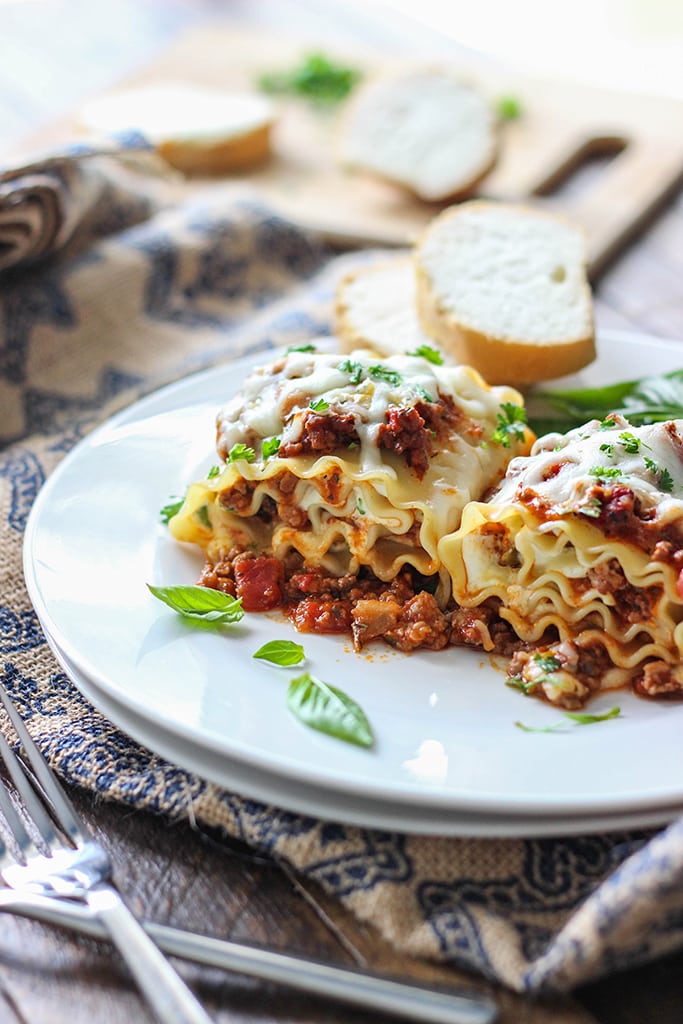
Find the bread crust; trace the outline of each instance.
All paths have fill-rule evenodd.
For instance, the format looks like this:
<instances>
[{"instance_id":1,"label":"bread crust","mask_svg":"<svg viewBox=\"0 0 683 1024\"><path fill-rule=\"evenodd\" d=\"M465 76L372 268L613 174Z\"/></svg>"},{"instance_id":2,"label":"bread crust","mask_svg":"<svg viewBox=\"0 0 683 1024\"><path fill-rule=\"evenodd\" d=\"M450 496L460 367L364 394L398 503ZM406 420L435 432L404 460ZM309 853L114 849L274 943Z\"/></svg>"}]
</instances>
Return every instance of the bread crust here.
<instances>
[{"instance_id":1,"label":"bread crust","mask_svg":"<svg viewBox=\"0 0 683 1024\"><path fill-rule=\"evenodd\" d=\"M214 176L249 168L264 162L271 154L271 132L272 124L268 122L256 126L245 132L218 140L207 141L199 139L166 139L156 145L156 149L160 156L173 167L187 175L197 175Z\"/></svg>"}]
</instances>

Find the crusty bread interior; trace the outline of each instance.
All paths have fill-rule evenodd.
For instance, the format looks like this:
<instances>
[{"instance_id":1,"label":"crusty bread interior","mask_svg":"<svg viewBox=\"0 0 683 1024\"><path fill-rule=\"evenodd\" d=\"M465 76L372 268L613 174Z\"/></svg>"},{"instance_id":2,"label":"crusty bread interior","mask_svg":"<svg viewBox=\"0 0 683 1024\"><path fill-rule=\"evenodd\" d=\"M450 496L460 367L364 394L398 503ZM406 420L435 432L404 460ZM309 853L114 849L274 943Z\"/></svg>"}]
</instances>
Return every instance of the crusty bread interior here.
<instances>
[{"instance_id":1,"label":"crusty bread interior","mask_svg":"<svg viewBox=\"0 0 683 1024\"><path fill-rule=\"evenodd\" d=\"M407 71L379 78L360 87L343 118L339 150L341 162L349 168L364 171L405 188L426 201L443 201L468 195L491 168L495 160L497 143L496 119L488 101L477 88L464 82L447 70L436 68L413 68Z\"/></svg>"},{"instance_id":2,"label":"crusty bread interior","mask_svg":"<svg viewBox=\"0 0 683 1024\"><path fill-rule=\"evenodd\" d=\"M334 330L343 351L352 351L359 348L370 348L382 355L389 355L413 350L421 345L433 343L420 326L417 316L414 267L410 255L362 267L346 275L339 283L336 290L334 313Z\"/></svg>"},{"instance_id":3,"label":"crusty bread interior","mask_svg":"<svg viewBox=\"0 0 683 1024\"><path fill-rule=\"evenodd\" d=\"M474 366L491 383L526 384L572 373L595 358L592 298L586 274L586 251L584 233L564 219L517 205L475 200L444 211L425 230L414 251L418 314L422 328L458 361Z\"/></svg>"}]
</instances>

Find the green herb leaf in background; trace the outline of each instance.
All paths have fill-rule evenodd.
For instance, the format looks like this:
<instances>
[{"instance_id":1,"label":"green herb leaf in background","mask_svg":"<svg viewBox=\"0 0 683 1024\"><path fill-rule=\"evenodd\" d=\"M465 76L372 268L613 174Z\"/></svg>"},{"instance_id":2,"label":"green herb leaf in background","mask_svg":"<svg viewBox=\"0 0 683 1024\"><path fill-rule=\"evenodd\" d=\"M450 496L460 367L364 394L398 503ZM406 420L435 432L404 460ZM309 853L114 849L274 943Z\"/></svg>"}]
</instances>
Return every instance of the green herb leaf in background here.
<instances>
[{"instance_id":1,"label":"green herb leaf in background","mask_svg":"<svg viewBox=\"0 0 683 1024\"><path fill-rule=\"evenodd\" d=\"M275 72L262 74L258 80L258 86L262 91L272 94L295 95L320 104L335 104L346 98L362 77L357 69L336 63L320 51L304 55L300 64L288 71Z\"/></svg>"},{"instance_id":2,"label":"green herb leaf in background","mask_svg":"<svg viewBox=\"0 0 683 1024\"><path fill-rule=\"evenodd\" d=\"M495 109L499 118L503 120L514 120L519 118L523 112L521 101L517 97L510 95L501 95L495 102Z\"/></svg>"},{"instance_id":3,"label":"green herb leaf in background","mask_svg":"<svg viewBox=\"0 0 683 1024\"><path fill-rule=\"evenodd\" d=\"M374 740L370 725L361 707L342 691L312 676L307 672L291 680L287 694L287 703L290 710L302 723L312 728L342 740L367 748L372 747Z\"/></svg>"},{"instance_id":4,"label":"green herb leaf in background","mask_svg":"<svg viewBox=\"0 0 683 1024\"><path fill-rule=\"evenodd\" d=\"M539 435L555 431L564 432L580 426L593 419L599 419L607 430L615 425L606 419L611 412L624 416L631 424L636 426L679 418L683 418L683 368L666 374L618 383L603 387L553 390L545 389L531 392L526 403L529 422L535 433Z\"/></svg>"},{"instance_id":5,"label":"green herb leaf in background","mask_svg":"<svg viewBox=\"0 0 683 1024\"><path fill-rule=\"evenodd\" d=\"M305 657L303 646L289 640L278 640L268 642L252 655L254 659L264 660L283 667L290 667L301 663Z\"/></svg>"},{"instance_id":6,"label":"green herb leaf in background","mask_svg":"<svg viewBox=\"0 0 683 1024\"><path fill-rule=\"evenodd\" d=\"M244 615L241 605L241 599L207 587L186 585L159 587L147 584L149 590L158 599L182 616L196 620L218 624L231 623L241 620Z\"/></svg>"}]
</instances>

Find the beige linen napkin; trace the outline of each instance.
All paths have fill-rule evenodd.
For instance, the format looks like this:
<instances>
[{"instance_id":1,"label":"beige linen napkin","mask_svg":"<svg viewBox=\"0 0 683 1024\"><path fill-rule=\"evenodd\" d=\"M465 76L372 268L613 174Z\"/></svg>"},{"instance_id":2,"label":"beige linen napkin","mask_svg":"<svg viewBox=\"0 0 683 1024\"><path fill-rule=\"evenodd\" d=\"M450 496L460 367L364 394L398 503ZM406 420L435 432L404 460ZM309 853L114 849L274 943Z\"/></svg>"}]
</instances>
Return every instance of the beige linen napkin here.
<instances>
[{"instance_id":1,"label":"beige linen napkin","mask_svg":"<svg viewBox=\"0 0 683 1024\"><path fill-rule=\"evenodd\" d=\"M73 252L53 230L59 253L49 258L50 245L40 244L31 267L0 276L0 650L0 677L50 761L66 779L105 798L214 827L286 860L301 874L313 878L408 955L435 958L471 969L521 991L567 988L602 973L669 951L683 943L683 821L657 834L613 834L526 841L440 838L376 831L306 818L229 793L168 763L135 743L93 709L54 661L28 600L21 570L22 533L31 504L42 482L72 445L115 410L165 382L199 368L283 344L297 343L328 330L333 283L360 255L332 258L315 240L260 205L253 196L219 185L169 210L145 196L141 205L119 190L117 164L100 160L66 170L86 187L64 191L69 239L81 234ZM101 176L96 212L78 196L90 195L90 173ZM27 187L17 175L2 182L5 191Z\"/></svg>"}]
</instances>

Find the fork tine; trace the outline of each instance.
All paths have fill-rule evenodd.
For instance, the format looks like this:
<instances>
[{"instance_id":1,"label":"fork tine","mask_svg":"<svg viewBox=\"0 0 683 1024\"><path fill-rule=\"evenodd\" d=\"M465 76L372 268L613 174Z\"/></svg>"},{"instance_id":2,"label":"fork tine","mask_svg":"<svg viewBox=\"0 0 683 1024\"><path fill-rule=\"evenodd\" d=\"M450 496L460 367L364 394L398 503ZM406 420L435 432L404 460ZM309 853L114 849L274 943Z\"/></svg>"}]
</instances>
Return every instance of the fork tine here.
<instances>
[{"instance_id":1,"label":"fork tine","mask_svg":"<svg viewBox=\"0 0 683 1024\"><path fill-rule=\"evenodd\" d=\"M21 819L14 806L4 779L0 779L0 811L19 848L24 861L34 854L38 852ZM2 841L0 841L0 867L9 866L14 860L12 853Z\"/></svg>"},{"instance_id":2,"label":"fork tine","mask_svg":"<svg viewBox=\"0 0 683 1024\"><path fill-rule=\"evenodd\" d=\"M8 771L13 783L23 802L26 811L49 849L57 838L56 832L52 822L43 805L42 800L34 789L24 771L16 755L3 735L0 732L0 757ZM24 846L14 826L7 821L23 851Z\"/></svg>"},{"instance_id":3,"label":"fork tine","mask_svg":"<svg viewBox=\"0 0 683 1024\"><path fill-rule=\"evenodd\" d=\"M29 733L21 717L14 706L4 688L0 685L0 700L22 744L32 769L50 804L61 829L71 838L75 845L80 845L86 841L83 829L72 805ZM17 766L23 777L23 771Z\"/></svg>"}]
</instances>

